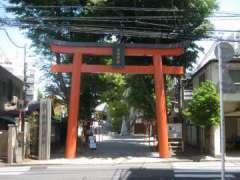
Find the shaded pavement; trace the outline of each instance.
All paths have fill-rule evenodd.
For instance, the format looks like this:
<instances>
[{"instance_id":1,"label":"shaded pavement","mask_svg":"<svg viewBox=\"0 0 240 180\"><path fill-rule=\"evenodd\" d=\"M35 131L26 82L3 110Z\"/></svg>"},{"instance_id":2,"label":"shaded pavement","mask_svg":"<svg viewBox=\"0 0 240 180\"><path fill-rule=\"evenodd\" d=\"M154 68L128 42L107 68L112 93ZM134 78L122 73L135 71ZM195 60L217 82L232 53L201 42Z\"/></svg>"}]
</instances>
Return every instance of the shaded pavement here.
<instances>
[{"instance_id":1,"label":"shaded pavement","mask_svg":"<svg viewBox=\"0 0 240 180\"><path fill-rule=\"evenodd\" d=\"M151 152L152 147L148 144L147 140L144 135L132 136L125 136L115 135L113 136L103 136L103 141L97 143L97 149L95 150L91 150L87 147L86 146L81 148L79 152L79 156L81 156L91 158L114 158L112 159L119 158L134 158L140 157L144 158L145 157L152 158L156 157L156 153Z\"/></svg>"}]
</instances>

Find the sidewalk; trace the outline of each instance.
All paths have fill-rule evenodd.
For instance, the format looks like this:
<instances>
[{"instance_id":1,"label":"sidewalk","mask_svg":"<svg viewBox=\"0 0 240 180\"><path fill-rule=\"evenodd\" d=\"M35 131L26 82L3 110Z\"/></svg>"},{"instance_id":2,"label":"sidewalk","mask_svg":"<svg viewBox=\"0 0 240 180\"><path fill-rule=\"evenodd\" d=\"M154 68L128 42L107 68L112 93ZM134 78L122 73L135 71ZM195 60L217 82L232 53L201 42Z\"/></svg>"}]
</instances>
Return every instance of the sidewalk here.
<instances>
[{"instance_id":1,"label":"sidewalk","mask_svg":"<svg viewBox=\"0 0 240 180\"><path fill-rule=\"evenodd\" d=\"M81 157L74 159L68 159L62 158L47 160L26 160L21 163L16 164L12 164L17 166L22 165L117 165L126 164L147 163L159 163L180 162L220 162L221 158L216 158L209 156L195 156L193 157L180 157L182 158L176 157L172 157L167 159L163 159L156 157L132 157L106 158L95 158ZM240 157L236 158L230 157L226 157L226 162L232 162L230 163L236 162L240 163ZM5 166L9 164L7 164L0 164L0 166Z\"/></svg>"},{"instance_id":2,"label":"sidewalk","mask_svg":"<svg viewBox=\"0 0 240 180\"><path fill-rule=\"evenodd\" d=\"M53 155L51 160L39 160L25 159L22 163L14 164L12 165L86 165L99 165L103 164L114 165L124 164L145 163L156 163L179 162L197 162L216 161L220 161L220 158L215 158L211 156L199 155L193 150L189 149L184 153L178 155L174 155L170 158L164 159L159 158L158 152L151 152L152 147L148 143L147 139L143 136L132 136L122 137L118 135L113 136L103 136L103 142L98 142L96 150L91 150L87 147L81 147L77 159L65 159L63 155L65 154L63 149L57 154ZM226 157L226 161L231 162L240 162L240 157L236 153L235 156L230 156ZM0 162L0 166L7 165Z\"/></svg>"},{"instance_id":3,"label":"sidewalk","mask_svg":"<svg viewBox=\"0 0 240 180\"><path fill-rule=\"evenodd\" d=\"M33 165L38 164L94 164L92 165L101 164L116 164L129 163L127 164L136 163L147 163L168 162L168 159L162 159L158 158L158 153L150 151L151 147L149 147L148 143L143 135L137 136L124 136L115 135L111 136L103 136L103 141L97 143L97 150L91 150L87 147L81 147L77 159L66 159L62 157L64 152L63 150L59 152L59 155L52 156L53 159L45 161L46 160L25 160L22 164L26 165L33 164Z\"/></svg>"}]
</instances>

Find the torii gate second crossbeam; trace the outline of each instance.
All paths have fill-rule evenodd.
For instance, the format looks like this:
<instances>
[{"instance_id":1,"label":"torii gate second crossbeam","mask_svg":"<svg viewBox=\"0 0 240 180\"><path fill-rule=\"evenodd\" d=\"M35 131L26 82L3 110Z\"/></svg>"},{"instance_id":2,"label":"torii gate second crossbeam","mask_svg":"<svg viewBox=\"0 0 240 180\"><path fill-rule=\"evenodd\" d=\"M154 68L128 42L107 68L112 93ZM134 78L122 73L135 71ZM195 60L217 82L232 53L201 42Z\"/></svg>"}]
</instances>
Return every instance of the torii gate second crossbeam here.
<instances>
[{"instance_id":1,"label":"torii gate second crossbeam","mask_svg":"<svg viewBox=\"0 0 240 180\"><path fill-rule=\"evenodd\" d=\"M153 58L153 65L143 66L128 65L121 67L115 67L111 65L94 65L84 64L82 61L84 55L111 56L113 50L112 45L108 44L86 43L76 43L53 40L51 46L52 51L59 53L73 54L73 64L58 64L52 66L51 71L57 73L61 72L64 73L72 73L71 84L71 89L69 111L69 116L67 128L67 132L66 149L65 154L66 158L76 158L77 140L77 127L79 115L80 97L81 75L83 73L118 73L141 74L150 74L154 75L155 82L156 104L156 119L158 132L159 146L159 154L161 158L169 158L168 133L167 117L166 106L166 102L164 86L164 79L163 74L171 74L180 75L184 74L184 67L166 66L162 65L162 57L167 56L180 56L184 51L181 45L177 44L163 45L164 44L157 45L135 44L125 44L125 56L148 56Z\"/></svg>"}]
</instances>

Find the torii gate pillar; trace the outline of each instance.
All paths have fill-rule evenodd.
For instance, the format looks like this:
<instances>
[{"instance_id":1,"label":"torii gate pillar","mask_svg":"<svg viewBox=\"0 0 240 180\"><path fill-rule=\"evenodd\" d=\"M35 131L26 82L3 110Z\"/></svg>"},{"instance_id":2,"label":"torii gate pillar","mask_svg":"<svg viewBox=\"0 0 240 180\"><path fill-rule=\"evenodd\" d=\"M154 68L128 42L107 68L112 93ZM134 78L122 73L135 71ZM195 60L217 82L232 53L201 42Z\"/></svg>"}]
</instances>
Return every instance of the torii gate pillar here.
<instances>
[{"instance_id":1,"label":"torii gate pillar","mask_svg":"<svg viewBox=\"0 0 240 180\"><path fill-rule=\"evenodd\" d=\"M167 119L166 100L164 84L163 69L162 61L162 57L157 55L154 55L153 57L154 71L155 88L156 100L156 114L158 134L158 140L159 146L158 144L160 158L161 157L164 158L168 158L169 156L168 137L168 130Z\"/></svg>"},{"instance_id":2,"label":"torii gate pillar","mask_svg":"<svg viewBox=\"0 0 240 180\"><path fill-rule=\"evenodd\" d=\"M74 56L73 61L73 65L71 81L70 103L69 106L69 117L67 125L67 130L66 147L65 156L68 158L74 158L76 157L77 143L77 134L78 120L79 114L80 98L81 78L81 72L80 68L82 64L82 54L78 53L75 53Z\"/></svg>"}]
</instances>

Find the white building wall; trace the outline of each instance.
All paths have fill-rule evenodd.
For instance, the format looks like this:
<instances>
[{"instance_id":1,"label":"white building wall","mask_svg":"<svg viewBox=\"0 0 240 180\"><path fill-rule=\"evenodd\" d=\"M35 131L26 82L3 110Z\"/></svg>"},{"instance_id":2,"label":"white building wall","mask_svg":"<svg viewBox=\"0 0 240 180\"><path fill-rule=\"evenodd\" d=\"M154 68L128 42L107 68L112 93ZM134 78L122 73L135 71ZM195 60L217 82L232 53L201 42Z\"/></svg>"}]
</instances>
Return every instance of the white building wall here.
<instances>
[{"instance_id":1,"label":"white building wall","mask_svg":"<svg viewBox=\"0 0 240 180\"><path fill-rule=\"evenodd\" d=\"M212 126L210 130L210 148L211 154L215 156L219 156L221 155L220 142L220 127L218 126Z\"/></svg>"},{"instance_id":2,"label":"white building wall","mask_svg":"<svg viewBox=\"0 0 240 180\"><path fill-rule=\"evenodd\" d=\"M240 90L239 90L235 92L225 93L224 94L224 101L227 102L227 101L234 102L239 102L240 100ZM211 70L212 76L212 77L207 80L209 80L213 81L217 86L219 82L218 69L218 64L217 62L213 62L209 65L212 67L212 72ZM236 70L240 70L240 63L229 63L227 66L228 69ZM227 70L224 73L223 78L223 82L226 83L228 83L227 82L231 84L231 80L232 81ZM225 87L227 86L229 85L225 85Z\"/></svg>"},{"instance_id":3,"label":"white building wall","mask_svg":"<svg viewBox=\"0 0 240 180\"><path fill-rule=\"evenodd\" d=\"M218 89L219 78L218 69L218 62L214 61L212 62L211 62L206 66L199 72L195 76L194 75L192 80L193 82L193 87L194 89L198 87L199 87L199 79L204 73L205 75L205 80L209 80L215 83ZM232 92L226 93L224 93L224 113L233 112L240 107L240 87L239 90L236 90ZM216 126L211 128L210 133L210 148L209 148L211 152L214 156L219 156L220 154L220 126ZM231 78L227 70L224 73L224 77L223 81L226 83L230 83L229 84L224 86L230 87L231 83L234 86L232 82ZM236 70L240 70L240 63L228 63L230 64L226 67L229 69ZM240 136L240 120L238 123L238 133ZM226 122L227 124L228 122L229 118L225 118ZM225 130L228 131L228 129Z\"/></svg>"}]
</instances>

